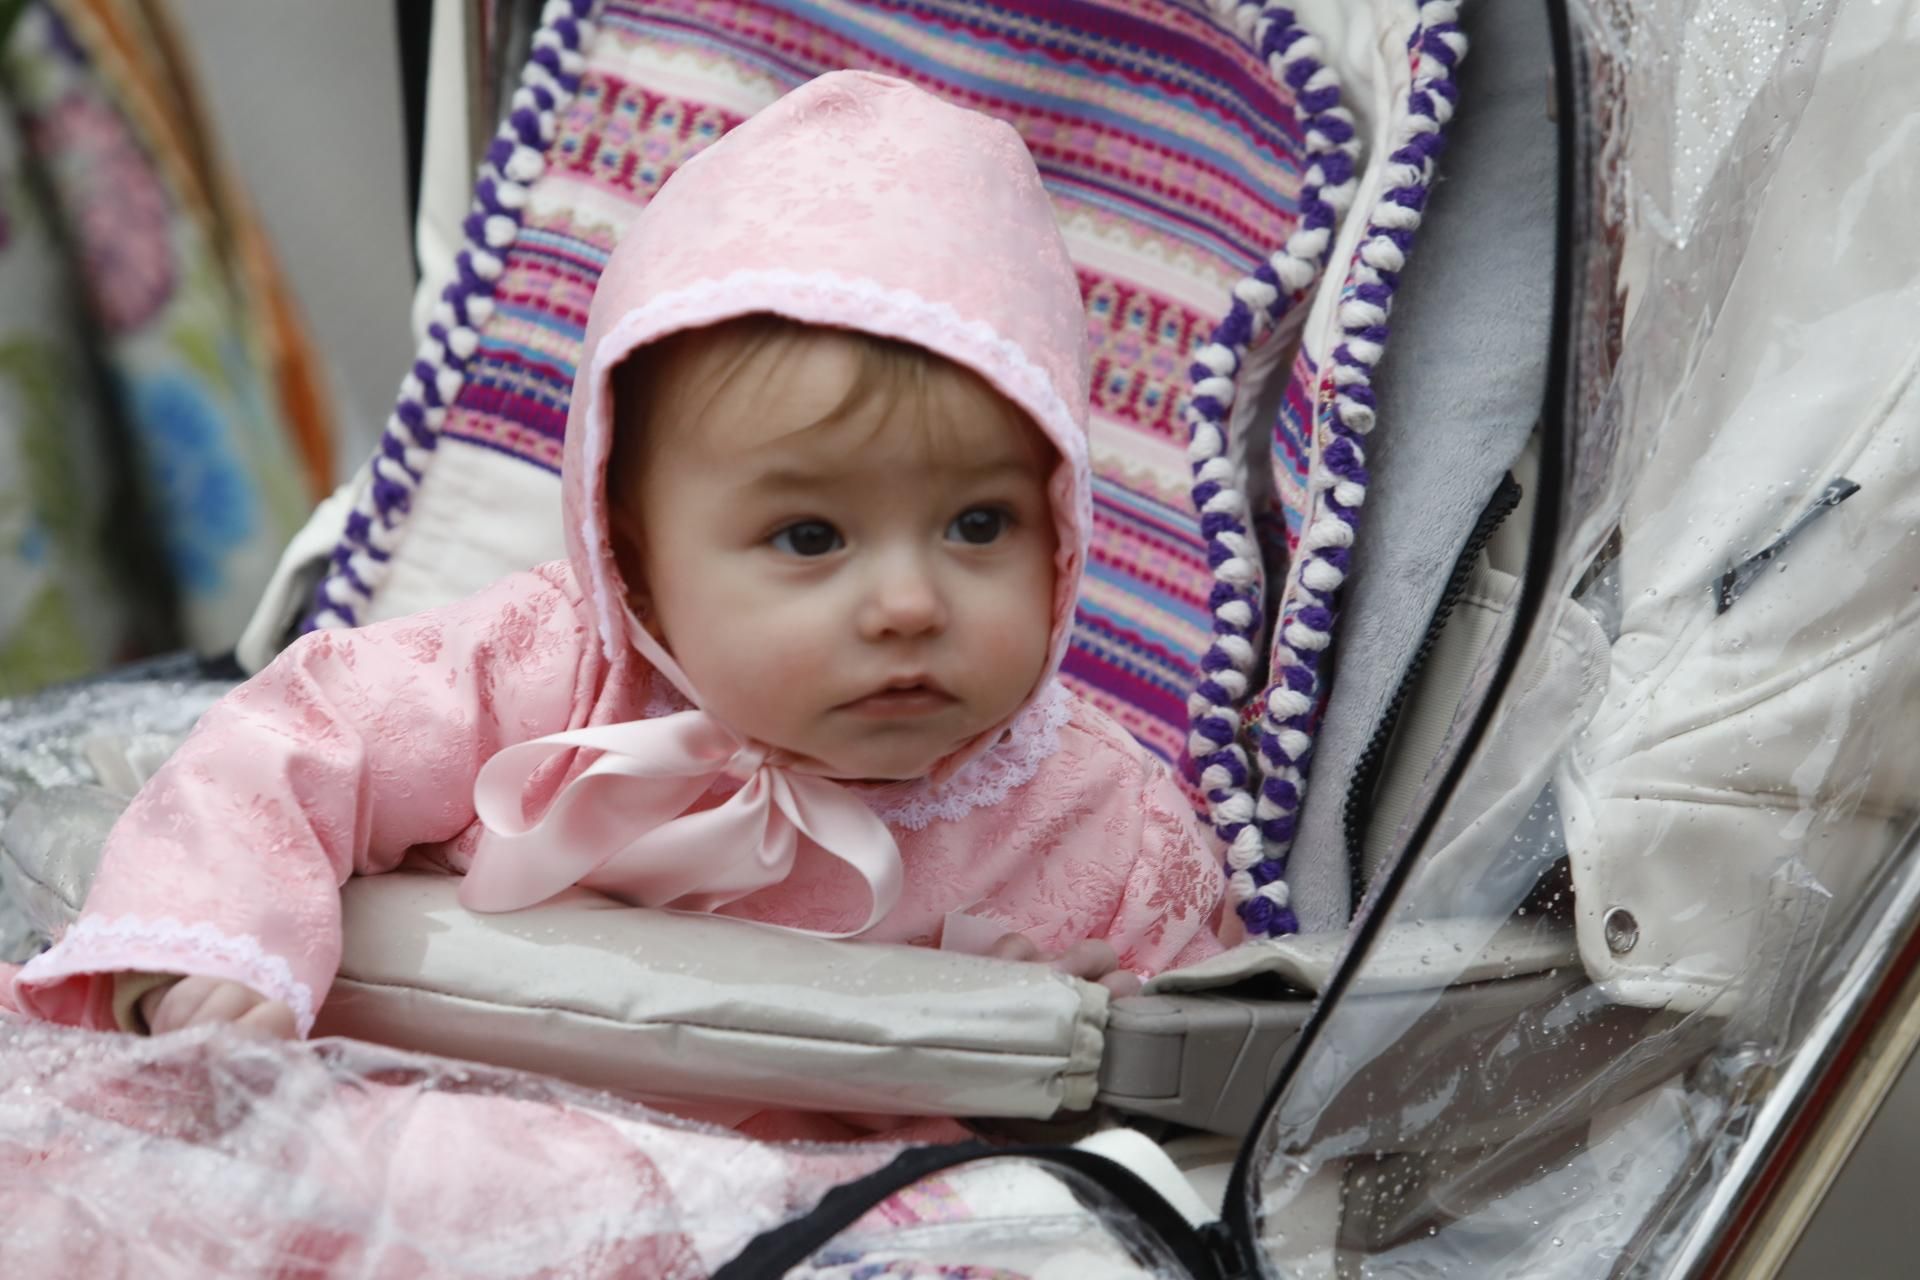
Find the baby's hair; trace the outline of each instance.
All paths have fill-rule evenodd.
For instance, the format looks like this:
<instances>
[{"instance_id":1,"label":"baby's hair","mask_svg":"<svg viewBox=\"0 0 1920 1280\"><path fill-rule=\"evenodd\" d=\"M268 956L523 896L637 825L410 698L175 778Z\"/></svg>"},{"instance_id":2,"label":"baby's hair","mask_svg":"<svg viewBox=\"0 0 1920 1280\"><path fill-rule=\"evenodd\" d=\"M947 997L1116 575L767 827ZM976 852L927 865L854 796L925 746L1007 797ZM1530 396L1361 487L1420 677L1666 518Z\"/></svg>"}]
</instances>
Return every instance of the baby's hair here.
<instances>
[{"instance_id":1,"label":"baby's hair","mask_svg":"<svg viewBox=\"0 0 1920 1280\"><path fill-rule=\"evenodd\" d=\"M719 388L758 365L761 378L772 378L787 351L822 329L768 313L755 313L710 326L676 333L642 349L614 370L612 388L615 435L608 471L609 482L631 492L622 482L636 479L659 436L653 428L669 407L680 416L698 418ZM910 406L916 420L928 424L939 416L924 412L929 403L949 396L1021 420L1025 416L974 371L916 345L855 330L832 329L855 348L858 369L841 400L813 425L824 425L844 418L878 400L890 408ZM673 367L692 375L666 380L660 374Z\"/></svg>"},{"instance_id":2,"label":"baby's hair","mask_svg":"<svg viewBox=\"0 0 1920 1280\"><path fill-rule=\"evenodd\" d=\"M611 388L614 437L605 479L616 553L625 581L637 585L642 560L638 514L623 509L625 496L636 493L649 460L660 441L659 424L670 415L681 421L698 421L720 387L743 375L771 379L799 345L824 330L773 314L755 313L702 328L683 331L646 346L614 369ZM975 371L913 344L853 330L831 329L852 344L857 361L854 377L838 404L802 431L842 420L877 402L889 411L900 410L926 432L952 417L930 411L934 403L961 403L969 415L996 414L1024 423L1040 463L1052 451L1024 413Z\"/></svg>"}]
</instances>

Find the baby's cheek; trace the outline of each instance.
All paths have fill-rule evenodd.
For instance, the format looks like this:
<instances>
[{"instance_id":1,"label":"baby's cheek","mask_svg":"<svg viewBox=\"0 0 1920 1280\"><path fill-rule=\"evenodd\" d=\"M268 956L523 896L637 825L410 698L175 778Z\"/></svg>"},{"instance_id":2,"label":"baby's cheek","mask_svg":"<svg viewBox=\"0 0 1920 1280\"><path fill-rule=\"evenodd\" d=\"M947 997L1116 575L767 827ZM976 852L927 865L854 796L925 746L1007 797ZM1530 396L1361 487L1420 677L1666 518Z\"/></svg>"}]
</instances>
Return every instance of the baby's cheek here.
<instances>
[{"instance_id":1,"label":"baby's cheek","mask_svg":"<svg viewBox=\"0 0 1920 1280\"><path fill-rule=\"evenodd\" d=\"M1005 610L989 615L978 629L972 649L977 662L995 677L996 683L1008 686L1008 697L1021 698L1030 690L1046 659L1051 631L1051 618L1046 612Z\"/></svg>"},{"instance_id":2,"label":"baby's cheek","mask_svg":"<svg viewBox=\"0 0 1920 1280\"><path fill-rule=\"evenodd\" d=\"M803 687L819 687L823 674L821 656L797 637L768 635L764 643L756 681L762 692L783 700L795 696Z\"/></svg>"},{"instance_id":3,"label":"baby's cheek","mask_svg":"<svg viewBox=\"0 0 1920 1280\"><path fill-rule=\"evenodd\" d=\"M736 663L751 665L752 673L743 683L749 684L760 714L785 721L802 715L813 708L827 690L836 687L831 669L832 649L801 628L780 628L776 625L766 629L749 651L735 652Z\"/></svg>"}]
</instances>

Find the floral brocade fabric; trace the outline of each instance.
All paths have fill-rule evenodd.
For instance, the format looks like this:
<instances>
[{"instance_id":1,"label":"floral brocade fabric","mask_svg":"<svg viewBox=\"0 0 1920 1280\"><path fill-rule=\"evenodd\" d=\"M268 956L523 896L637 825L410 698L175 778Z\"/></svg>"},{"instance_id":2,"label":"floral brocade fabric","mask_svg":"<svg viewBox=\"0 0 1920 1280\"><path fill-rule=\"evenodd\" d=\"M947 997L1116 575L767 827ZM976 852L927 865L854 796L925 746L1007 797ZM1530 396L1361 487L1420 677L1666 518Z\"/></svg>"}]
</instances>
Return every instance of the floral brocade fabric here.
<instances>
[{"instance_id":1,"label":"floral brocade fabric","mask_svg":"<svg viewBox=\"0 0 1920 1280\"><path fill-rule=\"evenodd\" d=\"M635 653L604 659L587 604L568 567L555 563L443 609L343 633L313 632L206 714L192 735L135 800L109 839L81 921L19 973L14 994L25 1011L59 1022L111 1026L111 974L129 970L196 973L236 980L290 1004L306 1031L339 966L341 941L339 885L349 876L392 871L411 850L457 872L465 867L477 837L472 778L502 743L643 715L654 680ZM1222 887L1216 856L1204 843L1168 770L1095 707L1064 693L1044 696L975 767L934 790L885 788L870 793L877 812L914 815L893 827L907 873L901 901L864 939L937 945L946 915L958 910L1025 934L1049 952L1087 937L1110 940L1127 968L1150 973L1217 952L1212 926ZM861 902L835 861L803 853L790 878L728 907L729 914L802 928L842 929ZM541 804L590 762L577 756L566 771L536 784L529 801Z\"/></svg>"}]
</instances>

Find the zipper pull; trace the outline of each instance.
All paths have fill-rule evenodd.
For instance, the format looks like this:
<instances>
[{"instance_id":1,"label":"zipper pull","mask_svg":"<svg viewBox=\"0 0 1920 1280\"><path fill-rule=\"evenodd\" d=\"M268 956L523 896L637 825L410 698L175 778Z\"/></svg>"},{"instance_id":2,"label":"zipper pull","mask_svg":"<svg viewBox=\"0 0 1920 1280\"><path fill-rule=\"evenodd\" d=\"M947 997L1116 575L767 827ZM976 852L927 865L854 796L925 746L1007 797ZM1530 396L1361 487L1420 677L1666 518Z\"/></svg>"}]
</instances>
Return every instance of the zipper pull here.
<instances>
[{"instance_id":1,"label":"zipper pull","mask_svg":"<svg viewBox=\"0 0 1920 1280\"><path fill-rule=\"evenodd\" d=\"M1858 492L1861 486L1842 476L1831 482L1813 506L1805 512L1772 543L1736 566L1729 568L1716 583L1716 614L1724 614L1751 585L1769 563L1780 555L1791 541L1816 519Z\"/></svg>"}]
</instances>

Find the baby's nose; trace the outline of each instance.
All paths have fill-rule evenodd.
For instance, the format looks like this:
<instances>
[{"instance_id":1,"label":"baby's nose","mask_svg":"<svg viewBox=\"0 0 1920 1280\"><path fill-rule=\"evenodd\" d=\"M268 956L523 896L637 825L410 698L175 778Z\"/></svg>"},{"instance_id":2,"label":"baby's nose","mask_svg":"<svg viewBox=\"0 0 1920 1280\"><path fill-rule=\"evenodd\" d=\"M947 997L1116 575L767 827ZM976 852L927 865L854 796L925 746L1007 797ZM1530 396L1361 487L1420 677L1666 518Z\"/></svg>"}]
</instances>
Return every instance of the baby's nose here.
<instances>
[{"instance_id":1,"label":"baby's nose","mask_svg":"<svg viewBox=\"0 0 1920 1280\"><path fill-rule=\"evenodd\" d=\"M922 635L939 630L946 623L946 607L940 591L931 576L917 568L898 568L877 582L864 605L859 619L861 631L870 638Z\"/></svg>"}]
</instances>

